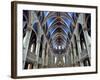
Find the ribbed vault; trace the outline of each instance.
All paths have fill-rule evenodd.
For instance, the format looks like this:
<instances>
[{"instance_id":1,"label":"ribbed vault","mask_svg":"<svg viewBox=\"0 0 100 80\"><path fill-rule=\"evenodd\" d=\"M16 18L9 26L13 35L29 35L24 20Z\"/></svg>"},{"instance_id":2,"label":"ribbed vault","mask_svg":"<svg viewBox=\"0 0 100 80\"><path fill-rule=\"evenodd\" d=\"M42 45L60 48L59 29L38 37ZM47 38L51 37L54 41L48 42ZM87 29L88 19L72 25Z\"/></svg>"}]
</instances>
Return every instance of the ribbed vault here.
<instances>
[{"instance_id":1,"label":"ribbed vault","mask_svg":"<svg viewBox=\"0 0 100 80\"><path fill-rule=\"evenodd\" d=\"M44 28L44 30L43 30L45 33L48 40L49 41L51 42L49 43L52 50L55 54L60 54L58 53L62 54L65 53L66 49L67 51L67 47L71 39L71 37L73 33L75 25L75 19L77 18L76 14L77 15L79 14L68 12L70 13L66 12L53 12L43 11L45 12L41 12L42 16L44 16L42 20L42 23L40 24L45 25Z\"/></svg>"},{"instance_id":2,"label":"ribbed vault","mask_svg":"<svg viewBox=\"0 0 100 80\"><path fill-rule=\"evenodd\" d=\"M54 54L58 54L60 51L60 54L62 54L67 50L67 46L69 45L71 38L72 35L75 27L76 21L74 21L78 18L78 14L77 13L67 12L60 12L44 11L34 11L34 13L37 17L38 18L34 19L33 24L33 29L36 35L38 34L38 27L36 26L40 25L42 27L40 28L44 30L43 31L45 35L45 36L49 42L50 47ZM24 26L26 25L29 20L28 21L27 16L25 16L23 17L24 21ZM24 15L28 15L27 11L24 11ZM25 37L25 33L26 27L24 27L24 35Z\"/></svg>"}]
</instances>

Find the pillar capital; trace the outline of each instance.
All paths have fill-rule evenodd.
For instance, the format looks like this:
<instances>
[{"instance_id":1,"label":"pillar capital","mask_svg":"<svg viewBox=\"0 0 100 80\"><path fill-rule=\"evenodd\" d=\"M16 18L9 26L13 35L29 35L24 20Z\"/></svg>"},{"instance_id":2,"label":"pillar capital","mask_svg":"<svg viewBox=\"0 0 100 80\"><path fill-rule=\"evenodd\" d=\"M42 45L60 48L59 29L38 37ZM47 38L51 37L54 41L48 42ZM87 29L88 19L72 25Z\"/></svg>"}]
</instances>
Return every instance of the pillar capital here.
<instances>
[{"instance_id":1,"label":"pillar capital","mask_svg":"<svg viewBox=\"0 0 100 80\"><path fill-rule=\"evenodd\" d=\"M32 29L32 28L28 26L27 29L27 31L31 31Z\"/></svg>"},{"instance_id":2,"label":"pillar capital","mask_svg":"<svg viewBox=\"0 0 100 80\"><path fill-rule=\"evenodd\" d=\"M83 30L86 31L87 31L87 27L84 27Z\"/></svg>"}]
</instances>

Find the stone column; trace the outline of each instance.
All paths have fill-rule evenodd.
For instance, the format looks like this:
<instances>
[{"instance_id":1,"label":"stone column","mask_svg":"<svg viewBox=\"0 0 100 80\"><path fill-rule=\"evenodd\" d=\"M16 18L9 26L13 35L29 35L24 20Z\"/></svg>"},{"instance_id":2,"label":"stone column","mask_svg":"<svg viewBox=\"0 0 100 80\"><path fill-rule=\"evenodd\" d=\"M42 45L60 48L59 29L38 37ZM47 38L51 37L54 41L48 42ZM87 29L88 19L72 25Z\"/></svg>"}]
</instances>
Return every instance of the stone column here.
<instances>
[{"instance_id":1,"label":"stone column","mask_svg":"<svg viewBox=\"0 0 100 80\"><path fill-rule=\"evenodd\" d=\"M81 52L82 52L80 43L80 39L78 37L77 42L78 50L78 54L80 65L81 66L83 66L83 63L81 61Z\"/></svg>"},{"instance_id":2,"label":"stone column","mask_svg":"<svg viewBox=\"0 0 100 80\"><path fill-rule=\"evenodd\" d=\"M47 44L46 53L45 57L46 55L46 62L45 63L48 68L49 55L48 56L49 52L49 44Z\"/></svg>"},{"instance_id":3,"label":"stone column","mask_svg":"<svg viewBox=\"0 0 100 80\"><path fill-rule=\"evenodd\" d=\"M83 65L81 61L81 51L82 53L80 42L80 34L78 32L79 28L80 27L76 26L77 28L75 36L76 36L76 43L78 50L77 48L78 52L78 60L80 64L81 67ZM75 45L75 47L76 47L76 46Z\"/></svg>"},{"instance_id":4,"label":"stone column","mask_svg":"<svg viewBox=\"0 0 100 80\"><path fill-rule=\"evenodd\" d=\"M28 23L26 35L23 41L23 68L24 68L27 55L29 44L30 39L32 31L32 24L31 26L32 22L31 17L32 17L31 10L29 13L29 23Z\"/></svg>"},{"instance_id":5,"label":"stone column","mask_svg":"<svg viewBox=\"0 0 100 80\"><path fill-rule=\"evenodd\" d=\"M82 25L84 36L86 43L87 50L88 52L88 56L91 57L91 39L89 35L88 36L87 25L84 17L86 16L84 14L83 17L83 27Z\"/></svg>"},{"instance_id":6,"label":"stone column","mask_svg":"<svg viewBox=\"0 0 100 80\"><path fill-rule=\"evenodd\" d=\"M40 44L40 40L37 36L36 47L36 52L35 50L36 58L36 65L35 63L36 68L38 68L39 56Z\"/></svg>"},{"instance_id":7,"label":"stone column","mask_svg":"<svg viewBox=\"0 0 100 80\"><path fill-rule=\"evenodd\" d=\"M27 55L29 43L31 34L31 31L27 31L26 34L26 35L23 41L24 41L23 44L23 49L24 47L23 52L23 68L24 68Z\"/></svg>"},{"instance_id":8,"label":"stone column","mask_svg":"<svg viewBox=\"0 0 100 80\"><path fill-rule=\"evenodd\" d=\"M70 48L69 47L65 55L65 66L68 66L68 63L69 51Z\"/></svg>"},{"instance_id":9,"label":"stone column","mask_svg":"<svg viewBox=\"0 0 100 80\"><path fill-rule=\"evenodd\" d=\"M71 64L71 46L70 46L68 54L68 66L72 65Z\"/></svg>"},{"instance_id":10,"label":"stone column","mask_svg":"<svg viewBox=\"0 0 100 80\"><path fill-rule=\"evenodd\" d=\"M45 53L46 45L45 41L43 41L42 48L42 66L46 65L45 64L45 58L46 54L45 56L46 51Z\"/></svg>"},{"instance_id":11,"label":"stone column","mask_svg":"<svg viewBox=\"0 0 100 80\"><path fill-rule=\"evenodd\" d=\"M46 57L46 63L45 63L48 68L48 59L49 61L48 57L49 57L47 52Z\"/></svg>"},{"instance_id":12,"label":"stone column","mask_svg":"<svg viewBox=\"0 0 100 80\"><path fill-rule=\"evenodd\" d=\"M65 53L65 67L67 64L67 53Z\"/></svg>"},{"instance_id":13,"label":"stone column","mask_svg":"<svg viewBox=\"0 0 100 80\"><path fill-rule=\"evenodd\" d=\"M87 29L87 25L85 19L85 14L80 14L78 21L78 24L79 22L82 26L84 36L86 44L86 46L88 53L85 54L88 54L89 58L90 56L89 60L91 57L91 39L89 35L88 34Z\"/></svg>"},{"instance_id":14,"label":"stone column","mask_svg":"<svg viewBox=\"0 0 100 80\"><path fill-rule=\"evenodd\" d=\"M71 45L71 54L70 53L71 59L71 67L72 65L74 60L73 59L73 50L72 49L73 49Z\"/></svg>"},{"instance_id":15,"label":"stone column","mask_svg":"<svg viewBox=\"0 0 100 80\"><path fill-rule=\"evenodd\" d=\"M53 62L54 60L54 56L51 52L51 64L53 68L54 64Z\"/></svg>"},{"instance_id":16,"label":"stone column","mask_svg":"<svg viewBox=\"0 0 100 80\"><path fill-rule=\"evenodd\" d=\"M77 63L76 62L76 60L78 56L76 54L76 47L75 43L76 43L74 38L74 34L72 38L73 50L73 56L74 60L73 58L73 64Z\"/></svg>"}]
</instances>

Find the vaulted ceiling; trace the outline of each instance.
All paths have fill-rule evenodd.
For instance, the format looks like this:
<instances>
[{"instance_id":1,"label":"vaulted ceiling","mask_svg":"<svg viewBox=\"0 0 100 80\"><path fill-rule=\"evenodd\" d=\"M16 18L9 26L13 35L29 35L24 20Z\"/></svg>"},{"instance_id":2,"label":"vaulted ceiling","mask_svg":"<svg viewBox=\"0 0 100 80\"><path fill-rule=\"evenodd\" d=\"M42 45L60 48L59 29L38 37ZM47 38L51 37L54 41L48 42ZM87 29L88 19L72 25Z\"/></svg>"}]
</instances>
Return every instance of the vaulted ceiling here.
<instances>
[{"instance_id":1,"label":"vaulted ceiling","mask_svg":"<svg viewBox=\"0 0 100 80\"><path fill-rule=\"evenodd\" d=\"M42 16L43 18L44 19L40 18L42 19L38 18L41 20L41 23L45 30L44 30L47 37L50 43L51 49L52 49L54 53L59 54L60 54L64 53L67 49L71 39L71 37L73 33L75 27L76 21L75 22L76 18L77 20L78 14L69 12L51 12L45 11L43 12L37 12L42 15L41 16L38 17L41 17Z\"/></svg>"},{"instance_id":2,"label":"vaulted ceiling","mask_svg":"<svg viewBox=\"0 0 100 80\"><path fill-rule=\"evenodd\" d=\"M78 17L78 13L68 12L60 12L44 11L33 11L36 13L36 17L37 16L43 30L47 39L49 42L49 44L52 50L55 54L60 54L64 53L67 49L71 39L71 37L75 28L76 21ZM35 23L34 28L37 33L37 24L36 25ZM27 12L23 12L26 14L27 16ZM25 20L24 21L25 23Z\"/></svg>"}]
</instances>

